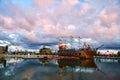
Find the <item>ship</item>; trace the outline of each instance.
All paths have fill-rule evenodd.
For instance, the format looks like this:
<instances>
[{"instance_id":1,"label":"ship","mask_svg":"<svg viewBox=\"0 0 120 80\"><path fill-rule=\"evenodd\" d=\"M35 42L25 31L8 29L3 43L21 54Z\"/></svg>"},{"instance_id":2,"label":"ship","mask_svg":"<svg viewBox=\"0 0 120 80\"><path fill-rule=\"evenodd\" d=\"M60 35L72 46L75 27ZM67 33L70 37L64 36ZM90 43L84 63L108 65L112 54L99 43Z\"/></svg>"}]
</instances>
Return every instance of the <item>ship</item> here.
<instances>
[{"instance_id":1,"label":"ship","mask_svg":"<svg viewBox=\"0 0 120 80\"><path fill-rule=\"evenodd\" d=\"M94 50L91 48L90 44L87 44L84 42L84 44L83 47L76 50L76 49L70 48L69 50L68 48L67 45L63 44L63 42L62 42L62 38L59 39L59 50L58 50L58 56L63 56L63 57L77 57L81 59L92 59L95 54L97 53L97 49ZM79 43L80 43L80 37L79 37ZM72 41L71 41L71 44L72 44ZM72 37L73 38L73 37ZM72 40L72 39L71 40Z\"/></svg>"}]
</instances>

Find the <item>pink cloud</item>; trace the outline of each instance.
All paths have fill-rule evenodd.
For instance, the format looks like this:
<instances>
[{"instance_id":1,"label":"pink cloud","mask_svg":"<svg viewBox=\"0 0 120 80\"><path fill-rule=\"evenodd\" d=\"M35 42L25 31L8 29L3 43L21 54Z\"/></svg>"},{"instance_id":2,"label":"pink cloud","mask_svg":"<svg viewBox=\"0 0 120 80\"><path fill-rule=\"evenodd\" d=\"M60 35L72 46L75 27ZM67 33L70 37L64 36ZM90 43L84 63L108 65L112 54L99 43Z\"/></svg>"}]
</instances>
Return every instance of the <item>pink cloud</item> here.
<instances>
[{"instance_id":1,"label":"pink cloud","mask_svg":"<svg viewBox=\"0 0 120 80\"><path fill-rule=\"evenodd\" d=\"M25 7L25 9L22 8L20 4L19 5L15 5L7 6L6 7L10 9L10 10L13 15L9 16L1 15L0 13L0 29L9 30L12 32L15 32L29 40L29 41L33 42L48 41L53 40L55 39L46 38L46 36L69 36L73 35L74 36L78 36L96 39L97 40L110 40L114 39L114 40L119 38L120 30L119 25L120 27L119 20L120 19L118 13L119 9L119 5L114 7L113 7L110 5L106 5L106 6L102 11L101 9L100 14L96 15L99 7L105 2L103 1L99 1L100 3L93 4L92 2L90 3L84 3L80 2L77 0L61 0L63 1L59 2L59 5L55 5L55 1L53 0L35 0L35 5ZM48 6L53 6L49 8ZM77 7L75 6L76 4L77 6Z\"/></svg>"},{"instance_id":2,"label":"pink cloud","mask_svg":"<svg viewBox=\"0 0 120 80\"><path fill-rule=\"evenodd\" d=\"M36 4L38 4L40 6L45 7L53 4L54 2L54 0L35 0Z\"/></svg>"},{"instance_id":3,"label":"pink cloud","mask_svg":"<svg viewBox=\"0 0 120 80\"><path fill-rule=\"evenodd\" d=\"M109 24L117 22L116 21L119 17L116 12L110 12L110 13L106 11L108 10L105 9L101 12L100 17L103 22Z\"/></svg>"},{"instance_id":4,"label":"pink cloud","mask_svg":"<svg viewBox=\"0 0 120 80\"><path fill-rule=\"evenodd\" d=\"M67 6L72 5L73 6L79 3L79 0L62 0L62 4L65 5L69 5Z\"/></svg>"}]
</instances>

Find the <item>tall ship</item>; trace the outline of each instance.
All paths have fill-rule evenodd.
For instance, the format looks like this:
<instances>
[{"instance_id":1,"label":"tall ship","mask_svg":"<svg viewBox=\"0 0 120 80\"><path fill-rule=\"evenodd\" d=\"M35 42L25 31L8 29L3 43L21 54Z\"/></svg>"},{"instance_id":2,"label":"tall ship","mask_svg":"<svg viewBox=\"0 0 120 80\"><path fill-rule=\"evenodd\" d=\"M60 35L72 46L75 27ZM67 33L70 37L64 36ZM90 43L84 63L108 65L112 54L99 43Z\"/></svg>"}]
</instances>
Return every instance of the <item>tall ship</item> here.
<instances>
[{"instance_id":1,"label":"tall ship","mask_svg":"<svg viewBox=\"0 0 120 80\"><path fill-rule=\"evenodd\" d=\"M91 44L86 44L85 41L83 47L78 49L77 50L72 48L70 49L68 49L67 45L63 44L62 39L63 38L59 39L59 45L58 56L69 57L77 57L81 59L89 59L93 58L93 57L97 52L97 50L92 50L91 46L89 45ZM79 46L80 44L80 37L78 37L79 41ZM71 40L71 47L72 45L72 39ZM74 37L70 37L72 38Z\"/></svg>"}]
</instances>

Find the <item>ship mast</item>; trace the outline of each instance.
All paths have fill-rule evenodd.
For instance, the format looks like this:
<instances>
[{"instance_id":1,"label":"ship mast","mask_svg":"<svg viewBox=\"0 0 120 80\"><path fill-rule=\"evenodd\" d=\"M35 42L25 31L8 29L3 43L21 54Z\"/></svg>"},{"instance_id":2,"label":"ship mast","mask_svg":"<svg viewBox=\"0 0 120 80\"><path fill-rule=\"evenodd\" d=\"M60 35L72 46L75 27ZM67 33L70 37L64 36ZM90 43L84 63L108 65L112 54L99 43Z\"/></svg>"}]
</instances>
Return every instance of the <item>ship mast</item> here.
<instances>
[{"instance_id":1,"label":"ship mast","mask_svg":"<svg viewBox=\"0 0 120 80\"><path fill-rule=\"evenodd\" d=\"M62 44L62 37L59 37L59 46L63 45Z\"/></svg>"},{"instance_id":2,"label":"ship mast","mask_svg":"<svg viewBox=\"0 0 120 80\"><path fill-rule=\"evenodd\" d=\"M71 50L73 47L73 36L71 36L70 38Z\"/></svg>"},{"instance_id":3,"label":"ship mast","mask_svg":"<svg viewBox=\"0 0 120 80\"><path fill-rule=\"evenodd\" d=\"M78 37L78 45L79 43L78 48L81 49L81 44L80 37Z\"/></svg>"},{"instance_id":4,"label":"ship mast","mask_svg":"<svg viewBox=\"0 0 120 80\"><path fill-rule=\"evenodd\" d=\"M86 41L85 43L84 41L83 49L87 49Z\"/></svg>"}]
</instances>

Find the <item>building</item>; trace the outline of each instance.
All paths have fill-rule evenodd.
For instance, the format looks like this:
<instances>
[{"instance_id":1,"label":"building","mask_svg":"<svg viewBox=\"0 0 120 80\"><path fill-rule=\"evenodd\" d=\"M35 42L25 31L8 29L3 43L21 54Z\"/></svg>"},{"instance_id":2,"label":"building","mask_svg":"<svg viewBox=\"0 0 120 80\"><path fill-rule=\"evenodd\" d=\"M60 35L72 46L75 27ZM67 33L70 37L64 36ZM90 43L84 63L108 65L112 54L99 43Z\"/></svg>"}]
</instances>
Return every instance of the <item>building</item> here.
<instances>
[{"instance_id":1,"label":"building","mask_svg":"<svg viewBox=\"0 0 120 80\"><path fill-rule=\"evenodd\" d=\"M8 50L8 46L0 46L0 54L5 54Z\"/></svg>"},{"instance_id":2,"label":"building","mask_svg":"<svg viewBox=\"0 0 120 80\"><path fill-rule=\"evenodd\" d=\"M41 55L48 55L52 54L52 52L50 48L46 48L45 46L41 49L39 50L41 51L39 51Z\"/></svg>"}]
</instances>

